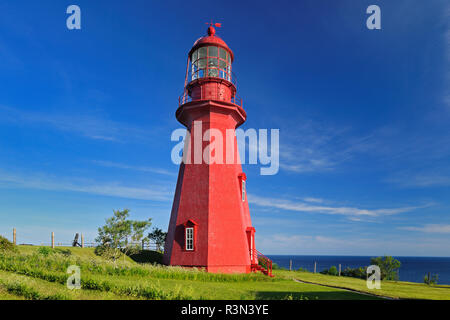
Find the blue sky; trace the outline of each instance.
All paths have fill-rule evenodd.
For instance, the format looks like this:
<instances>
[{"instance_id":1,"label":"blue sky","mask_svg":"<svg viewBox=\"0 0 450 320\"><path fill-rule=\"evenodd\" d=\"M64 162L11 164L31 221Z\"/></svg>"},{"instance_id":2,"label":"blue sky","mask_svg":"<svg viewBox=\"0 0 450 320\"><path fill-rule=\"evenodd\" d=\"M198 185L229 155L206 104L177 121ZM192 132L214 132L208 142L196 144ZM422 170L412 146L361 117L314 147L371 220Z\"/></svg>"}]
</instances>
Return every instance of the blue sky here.
<instances>
[{"instance_id":1,"label":"blue sky","mask_svg":"<svg viewBox=\"0 0 450 320\"><path fill-rule=\"evenodd\" d=\"M450 256L450 119L449 68L450 50L449 7L446 1L377 1L353 0L226 2L221 3L174 1L0 1L0 234L10 237L15 226L19 243L49 243L50 231L55 231L57 242L70 242L75 232L83 232L89 242L95 238L97 229L116 208L130 208L134 219L152 218L154 226L165 229L168 223L178 168L171 161L170 152L176 143L170 141L171 131L181 127L174 115L183 86L187 53L196 39L205 34L207 20L221 21L223 27L217 32L233 50L236 58L233 68L238 77L238 93L243 99L248 118L243 128L280 129L280 172L274 176L260 176L260 165L245 165L251 214L259 250L267 254L313 254ZM82 14L82 30L66 29L66 8L71 4L79 4ZM372 4L381 6L382 30L367 30L365 9Z\"/></svg>"}]
</instances>

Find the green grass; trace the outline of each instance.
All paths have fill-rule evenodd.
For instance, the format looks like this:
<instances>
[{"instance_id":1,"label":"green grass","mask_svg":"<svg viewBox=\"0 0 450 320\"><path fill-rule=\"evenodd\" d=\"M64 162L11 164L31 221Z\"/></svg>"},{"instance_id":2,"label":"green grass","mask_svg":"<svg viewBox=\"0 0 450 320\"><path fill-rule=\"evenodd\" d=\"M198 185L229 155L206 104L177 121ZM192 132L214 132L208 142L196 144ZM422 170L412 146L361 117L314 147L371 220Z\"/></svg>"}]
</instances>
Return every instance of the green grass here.
<instances>
[{"instance_id":1,"label":"green grass","mask_svg":"<svg viewBox=\"0 0 450 320\"><path fill-rule=\"evenodd\" d=\"M276 270L274 274L285 279L296 279L326 285L346 288L359 291L397 299L425 299L446 300L450 300L450 285L439 285L431 286L424 284L408 282L394 281L381 281L381 289L368 289L365 280L348 277L341 277L305 272Z\"/></svg>"},{"instance_id":2,"label":"green grass","mask_svg":"<svg viewBox=\"0 0 450 320\"><path fill-rule=\"evenodd\" d=\"M104 300L112 300L127 299L130 297L118 295L110 292L97 292L89 290L70 290L64 285L21 275L10 272L0 271L0 296L9 299L12 297L35 300L95 300L99 299Z\"/></svg>"},{"instance_id":3,"label":"green grass","mask_svg":"<svg viewBox=\"0 0 450 320\"><path fill-rule=\"evenodd\" d=\"M57 247L53 250L48 247L44 247L49 249L52 251L70 251L73 256L84 259L92 259L97 260L101 259L94 253L95 248L91 248L69 247ZM21 245L17 247L20 253L25 254L34 254L38 251L41 246ZM134 262L131 258L127 256L123 256L121 259L130 262Z\"/></svg>"},{"instance_id":4,"label":"green grass","mask_svg":"<svg viewBox=\"0 0 450 320\"><path fill-rule=\"evenodd\" d=\"M95 255L93 248L60 248L49 250L31 246L19 246L16 253L0 253L0 299L76 299L80 300L101 299L175 299L179 300L202 299L246 300L263 299L313 300L318 299L378 299L374 297L336 288L331 288L319 285L294 282L294 277L302 280L339 286L368 292L364 281L357 279L275 270L276 277L272 278L259 274L215 274L193 269L138 263L127 257L113 263ZM415 297L414 292L420 293L420 298L441 299L443 292L450 292L449 288L432 288L425 286L400 283L389 284L382 282L383 291L375 292L380 295L406 297ZM70 265L80 266L82 290L70 290L65 286L69 275L65 272ZM154 255L146 253L140 256L141 261ZM413 292L408 292L407 288L414 288Z\"/></svg>"}]
</instances>

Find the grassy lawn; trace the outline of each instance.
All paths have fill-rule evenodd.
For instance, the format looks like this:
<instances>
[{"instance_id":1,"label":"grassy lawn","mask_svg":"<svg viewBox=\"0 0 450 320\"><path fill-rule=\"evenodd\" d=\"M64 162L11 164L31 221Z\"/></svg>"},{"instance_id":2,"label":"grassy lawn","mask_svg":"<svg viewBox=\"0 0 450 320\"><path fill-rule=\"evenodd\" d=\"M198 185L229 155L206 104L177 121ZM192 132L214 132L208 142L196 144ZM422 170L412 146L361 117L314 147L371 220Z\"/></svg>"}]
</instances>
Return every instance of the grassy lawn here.
<instances>
[{"instance_id":1,"label":"grassy lawn","mask_svg":"<svg viewBox=\"0 0 450 320\"><path fill-rule=\"evenodd\" d=\"M110 292L104 292L88 290L70 290L64 285L21 275L10 272L0 271L0 299L6 300L17 299L51 300L117 300L130 299L130 297L117 295Z\"/></svg>"},{"instance_id":2,"label":"grassy lawn","mask_svg":"<svg viewBox=\"0 0 450 320\"><path fill-rule=\"evenodd\" d=\"M91 248L69 247L56 247L55 250L66 250L70 251L73 256L78 257L82 259L92 259L97 260L101 259L94 253L95 248ZM37 252L40 247L41 246L21 245L16 247L19 249L20 254L33 254ZM134 261L130 258L131 257L126 256L123 256L123 260L130 262Z\"/></svg>"},{"instance_id":3,"label":"grassy lawn","mask_svg":"<svg viewBox=\"0 0 450 320\"><path fill-rule=\"evenodd\" d=\"M157 277L119 276L114 279L118 285L126 285L132 283L139 283L143 285L152 285L176 292L182 291L188 293L192 299L209 300L207 299L230 300L242 299L240 300L269 299L283 300L288 299L298 300L300 299L307 300L326 299L330 300L335 299L374 299L370 297L342 290L314 285L297 283L290 279L278 279L271 281L215 281L171 279L162 279ZM108 280L109 276L98 276L97 279L102 280Z\"/></svg>"},{"instance_id":4,"label":"grassy lawn","mask_svg":"<svg viewBox=\"0 0 450 320\"><path fill-rule=\"evenodd\" d=\"M0 286L0 301L3 300L25 300L25 298L19 295L15 295L8 292L4 287Z\"/></svg>"},{"instance_id":5,"label":"grassy lawn","mask_svg":"<svg viewBox=\"0 0 450 320\"><path fill-rule=\"evenodd\" d=\"M236 275L216 274L210 274L202 271L137 263L128 257L113 263L96 256L93 248L57 248L46 255L39 252L39 246L19 246L17 253L0 254L0 299L79 299L83 300L98 299L220 299L227 300L244 299L248 300L259 299L302 299L306 300L325 299L373 299L370 297L338 289L309 284L303 284L295 282L291 279L282 277L270 278L260 274L240 274ZM72 263L81 267L82 290L70 290L66 288L67 275L66 270Z\"/></svg>"},{"instance_id":6,"label":"grassy lawn","mask_svg":"<svg viewBox=\"0 0 450 320\"><path fill-rule=\"evenodd\" d=\"M441 285L431 286L419 283L387 281L381 281L381 289L375 289L371 290L367 288L365 280L347 277L340 277L328 275L317 274L306 272L276 270L275 274L279 277L287 279L296 279L321 284L346 288L383 296L395 298L410 299L425 299L450 300L450 286L446 285Z\"/></svg>"},{"instance_id":7,"label":"grassy lawn","mask_svg":"<svg viewBox=\"0 0 450 320\"><path fill-rule=\"evenodd\" d=\"M397 298L450 299L450 286L431 286L402 282L382 282L382 290L368 290L365 281L353 278L337 277L301 272L274 270L276 278L270 278L260 274L211 274L198 270L139 263L128 257L122 258L115 263L96 256L93 248L60 248L44 253L38 247L28 246L19 246L16 253L0 253L0 299L77 299L81 300L102 299L175 299L188 300L192 299L247 300L262 299L313 300L380 299L375 297L348 291L344 289L326 287L321 285L295 282L294 279L357 290L373 294ZM81 269L81 290L69 290L66 286L68 275L66 271L69 265L78 265Z\"/></svg>"}]
</instances>

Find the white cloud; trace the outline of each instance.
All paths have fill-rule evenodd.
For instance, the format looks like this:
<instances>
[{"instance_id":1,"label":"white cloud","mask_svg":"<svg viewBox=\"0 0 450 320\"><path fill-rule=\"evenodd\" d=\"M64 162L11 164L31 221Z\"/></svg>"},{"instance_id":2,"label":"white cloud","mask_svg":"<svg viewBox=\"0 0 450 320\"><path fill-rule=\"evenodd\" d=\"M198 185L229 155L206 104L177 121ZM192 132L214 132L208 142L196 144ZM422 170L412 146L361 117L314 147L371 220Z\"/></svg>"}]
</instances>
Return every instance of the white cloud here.
<instances>
[{"instance_id":1,"label":"white cloud","mask_svg":"<svg viewBox=\"0 0 450 320\"><path fill-rule=\"evenodd\" d=\"M450 225L431 224L427 224L421 227L414 227L410 226L406 227L399 227L398 229L406 230L411 231L416 231L428 233L450 233Z\"/></svg>"},{"instance_id":2,"label":"white cloud","mask_svg":"<svg viewBox=\"0 0 450 320\"><path fill-rule=\"evenodd\" d=\"M373 145L375 142L375 137L374 133L355 136L350 129L341 125L326 124L308 119L301 119L296 121L295 125L285 125L290 121L285 119L282 128L280 151L280 167L286 171L298 173L321 172L325 172L334 170L343 163L349 161L354 158L356 154L366 152L373 149Z\"/></svg>"},{"instance_id":3,"label":"white cloud","mask_svg":"<svg viewBox=\"0 0 450 320\"><path fill-rule=\"evenodd\" d=\"M402 187L425 187L446 186L450 186L450 175L446 172L449 169L444 169L439 173L435 172L409 173L404 172L388 179L387 178L387 182L394 183Z\"/></svg>"},{"instance_id":4,"label":"white cloud","mask_svg":"<svg viewBox=\"0 0 450 320\"><path fill-rule=\"evenodd\" d=\"M148 130L129 125L128 124L107 119L94 114L72 114L49 112L26 111L14 108L4 106L0 106L0 121L5 121L19 125L32 125L47 126L62 131L70 132L90 139L99 140L120 142L131 139L147 139L153 135Z\"/></svg>"},{"instance_id":5,"label":"white cloud","mask_svg":"<svg viewBox=\"0 0 450 320\"><path fill-rule=\"evenodd\" d=\"M317 213L337 215L343 215L355 221L364 217L371 218L402 213L425 207L426 206L414 206L394 208L372 209L365 209L354 207L346 207L315 205L303 202L286 200L287 199L279 199L254 196L255 195L249 195L249 202L258 206L275 208L289 211Z\"/></svg>"},{"instance_id":6,"label":"white cloud","mask_svg":"<svg viewBox=\"0 0 450 320\"><path fill-rule=\"evenodd\" d=\"M93 162L101 166L115 168L128 170L132 170L144 172L155 173L163 175L172 176L177 176L177 172L172 172L164 169L151 167L143 166L134 166L118 163L108 161L94 160Z\"/></svg>"},{"instance_id":7,"label":"white cloud","mask_svg":"<svg viewBox=\"0 0 450 320\"><path fill-rule=\"evenodd\" d=\"M101 184L80 178L71 180L59 177L53 177L43 174L35 174L31 175L23 174L8 174L0 171L0 187L18 187L42 190L63 191L69 191L86 193L107 196L135 199L143 200L164 201L172 201L172 191L168 189L166 185L130 186L124 186L116 182L110 182Z\"/></svg>"},{"instance_id":8,"label":"white cloud","mask_svg":"<svg viewBox=\"0 0 450 320\"><path fill-rule=\"evenodd\" d=\"M302 199L304 200L303 201L307 202L318 203L323 203L324 201L323 199L310 197L306 197Z\"/></svg>"}]
</instances>

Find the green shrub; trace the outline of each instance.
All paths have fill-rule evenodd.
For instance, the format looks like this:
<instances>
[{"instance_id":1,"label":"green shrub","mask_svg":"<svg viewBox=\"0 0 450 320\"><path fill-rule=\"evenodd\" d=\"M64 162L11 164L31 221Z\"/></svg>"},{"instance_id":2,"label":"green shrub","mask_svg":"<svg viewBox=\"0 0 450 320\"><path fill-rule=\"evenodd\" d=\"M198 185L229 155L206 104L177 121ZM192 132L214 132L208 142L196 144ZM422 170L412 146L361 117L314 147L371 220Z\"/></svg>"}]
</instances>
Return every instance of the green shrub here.
<instances>
[{"instance_id":1,"label":"green shrub","mask_svg":"<svg viewBox=\"0 0 450 320\"><path fill-rule=\"evenodd\" d=\"M338 274L337 268L334 266L333 266L328 269L326 269L320 272L322 274L337 276Z\"/></svg>"},{"instance_id":2,"label":"green shrub","mask_svg":"<svg viewBox=\"0 0 450 320\"><path fill-rule=\"evenodd\" d=\"M346 267L341 273L342 276L351 277L362 279L366 279L367 277L367 272L366 274L367 267L352 268Z\"/></svg>"},{"instance_id":3,"label":"green shrub","mask_svg":"<svg viewBox=\"0 0 450 320\"><path fill-rule=\"evenodd\" d=\"M139 250L138 252L129 254L129 257L136 262L141 263L151 263L162 264L163 262L163 254L160 252L148 250Z\"/></svg>"},{"instance_id":4,"label":"green shrub","mask_svg":"<svg viewBox=\"0 0 450 320\"><path fill-rule=\"evenodd\" d=\"M11 251L11 252L16 250L16 249L15 245L6 238L0 235L0 251Z\"/></svg>"},{"instance_id":5,"label":"green shrub","mask_svg":"<svg viewBox=\"0 0 450 320\"><path fill-rule=\"evenodd\" d=\"M431 277L429 274L425 275L424 279L424 283L428 285L434 285L438 284L438 274L431 275Z\"/></svg>"},{"instance_id":6,"label":"green shrub","mask_svg":"<svg viewBox=\"0 0 450 320\"><path fill-rule=\"evenodd\" d=\"M45 256L47 256L52 253L52 249L48 247L39 247L37 251L38 254Z\"/></svg>"},{"instance_id":7,"label":"green shrub","mask_svg":"<svg viewBox=\"0 0 450 320\"><path fill-rule=\"evenodd\" d=\"M100 245L95 248L94 253L99 256L103 258L108 260L115 261L119 259L119 258L123 256L123 254L120 249L109 247L111 246L105 245Z\"/></svg>"},{"instance_id":8,"label":"green shrub","mask_svg":"<svg viewBox=\"0 0 450 320\"><path fill-rule=\"evenodd\" d=\"M337 276L339 274L337 269L336 266L333 266L328 270L328 274L331 275Z\"/></svg>"}]
</instances>

